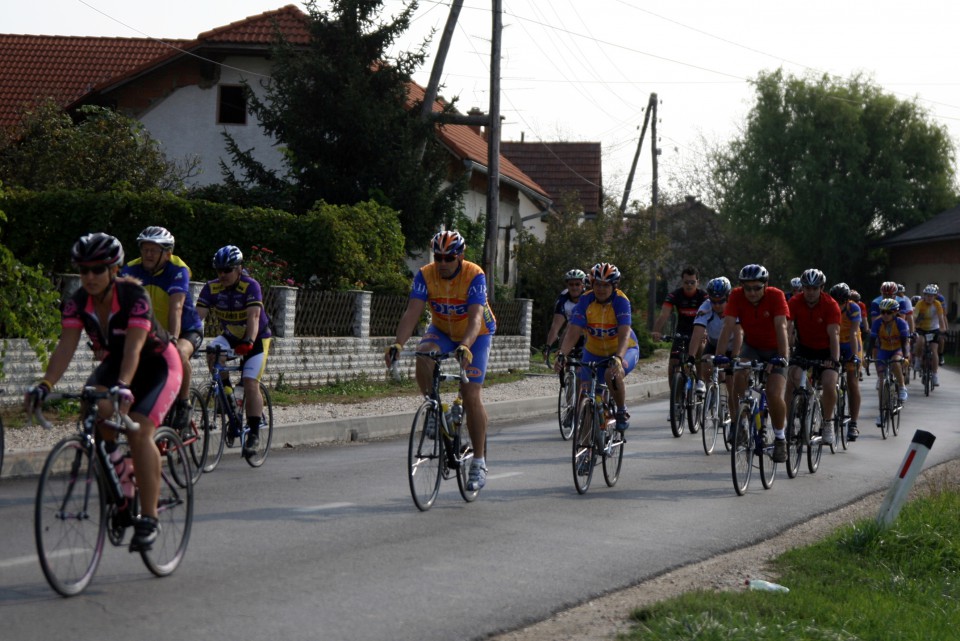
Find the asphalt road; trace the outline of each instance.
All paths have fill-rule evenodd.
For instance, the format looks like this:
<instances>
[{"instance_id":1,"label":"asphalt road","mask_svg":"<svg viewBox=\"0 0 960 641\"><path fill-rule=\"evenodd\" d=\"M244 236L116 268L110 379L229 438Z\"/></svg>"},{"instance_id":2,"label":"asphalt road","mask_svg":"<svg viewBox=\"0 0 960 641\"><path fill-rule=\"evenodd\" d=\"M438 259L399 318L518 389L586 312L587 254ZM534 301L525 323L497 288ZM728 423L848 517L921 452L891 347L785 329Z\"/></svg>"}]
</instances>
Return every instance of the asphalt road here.
<instances>
[{"instance_id":1,"label":"asphalt road","mask_svg":"<svg viewBox=\"0 0 960 641\"><path fill-rule=\"evenodd\" d=\"M942 386L930 398L912 397L905 410L900 436L883 441L872 424L876 403L870 378L859 440L846 453L825 454L819 471L789 480L781 466L773 489L764 491L756 474L745 497L734 495L728 455L704 456L699 435L670 436L665 400L634 407L621 480L613 489L605 487L599 469L588 495L579 496L573 487L568 443L561 440L553 417L496 426L489 437L489 480L476 503L464 504L453 480L444 482L434 509L422 514L413 506L406 481L406 439L275 451L262 469L250 469L234 452L197 486L195 526L185 561L171 578L154 579L135 555L109 545L94 581L82 596L62 599L47 586L37 563L31 528L36 479L3 479L0 486L0 637L20 641L57 639L227 639L422 640L477 639L535 622L567 607L669 570L755 541L890 485L916 428L933 432L937 438L925 467L960 456L959 374L943 371Z\"/></svg>"}]
</instances>

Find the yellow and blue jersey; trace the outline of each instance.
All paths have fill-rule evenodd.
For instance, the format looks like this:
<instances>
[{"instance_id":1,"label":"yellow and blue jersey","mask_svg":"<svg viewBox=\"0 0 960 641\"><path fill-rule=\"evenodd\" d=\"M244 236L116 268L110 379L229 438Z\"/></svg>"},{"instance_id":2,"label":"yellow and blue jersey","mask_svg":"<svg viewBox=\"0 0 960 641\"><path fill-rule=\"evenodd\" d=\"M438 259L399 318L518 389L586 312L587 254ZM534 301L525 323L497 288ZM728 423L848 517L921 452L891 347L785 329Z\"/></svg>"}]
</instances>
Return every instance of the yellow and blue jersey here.
<instances>
[{"instance_id":1,"label":"yellow and blue jersey","mask_svg":"<svg viewBox=\"0 0 960 641\"><path fill-rule=\"evenodd\" d=\"M603 357L611 356L617 352L618 344L618 327L624 325L631 326L632 312L630 301L622 291L617 289L605 303L598 302L593 291L582 295L571 316L570 323L584 330L586 337L585 349L592 354ZM637 338L631 327L628 348L638 346Z\"/></svg>"},{"instance_id":2,"label":"yellow and blue jersey","mask_svg":"<svg viewBox=\"0 0 960 641\"><path fill-rule=\"evenodd\" d=\"M139 280L150 297L156 319L164 329L168 330L170 296L181 293L186 294L181 314L181 332L192 331L203 332L203 325L197 313L190 289L191 272L186 263L178 256L172 255L169 261L160 269L152 273L148 272L143 266L140 258L130 261L121 271L121 275L129 275Z\"/></svg>"},{"instance_id":3,"label":"yellow and blue jersey","mask_svg":"<svg viewBox=\"0 0 960 641\"><path fill-rule=\"evenodd\" d=\"M433 327L458 342L462 340L468 326L468 310L471 305L478 304L483 307L483 318L479 335L494 334L496 330L496 319L488 303L485 276L481 267L474 263L464 260L456 274L450 279L442 278L435 262L421 268L414 278L410 297L425 301L430 309Z\"/></svg>"}]
</instances>

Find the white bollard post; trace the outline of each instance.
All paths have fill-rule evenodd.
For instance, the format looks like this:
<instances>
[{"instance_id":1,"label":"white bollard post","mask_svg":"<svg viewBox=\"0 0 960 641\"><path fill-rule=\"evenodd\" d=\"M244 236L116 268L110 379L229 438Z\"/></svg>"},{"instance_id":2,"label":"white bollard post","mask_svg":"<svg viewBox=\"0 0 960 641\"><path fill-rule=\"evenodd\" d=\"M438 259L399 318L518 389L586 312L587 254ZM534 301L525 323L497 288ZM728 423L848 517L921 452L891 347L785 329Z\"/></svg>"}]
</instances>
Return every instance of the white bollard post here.
<instances>
[{"instance_id":1,"label":"white bollard post","mask_svg":"<svg viewBox=\"0 0 960 641\"><path fill-rule=\"evenodd\" d=\"M892 486L888 491L881 506L877 519L878 524L882 527L888 527L896 518L908 494L921 470L926 457L932 447L936 437L932 433L917 429Z\"/></svg>"}]
</instances>

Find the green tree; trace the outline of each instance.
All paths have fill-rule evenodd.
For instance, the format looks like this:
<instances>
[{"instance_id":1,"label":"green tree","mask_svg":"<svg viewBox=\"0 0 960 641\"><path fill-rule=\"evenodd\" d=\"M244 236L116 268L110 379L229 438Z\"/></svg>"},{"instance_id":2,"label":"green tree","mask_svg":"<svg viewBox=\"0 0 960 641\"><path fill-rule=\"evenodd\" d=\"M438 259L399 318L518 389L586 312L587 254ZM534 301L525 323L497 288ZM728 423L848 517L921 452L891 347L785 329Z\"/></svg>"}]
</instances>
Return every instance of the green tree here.
<instances>
[{"instance_id":1,"label":"green tree","mask_svg":"<svg viewBox=\"0 0 960 641\"><path fill-rule=\"evenodd\" d=\"M101 192L123 187L136 190L180 188L193 169L193 163L185 162L182 166L167 160L158 145L139 122L102 107L86 106L79 108L73 116L64 112L53 100L46 100L23 114L21 125L13 130L0 144L0 179L8 185L37 191L59 189L84 189Z\"/></svg>"},{"instance_id":2,"label":"green tree","mask_svg":"<svg viewBox=\"0 0 960 641\"><path fill-rule=\"evenodd\" d=\"M797 78L779 71L761 74L755 82L756 100L742 135L713 157L713 175L717 184L718 208L735 231L731 248L747 241L751 255L741 255L739 262L765 263L775 281L786 281L807 267L820 267L831 281L873 282L883 266L881 253L870 250L871 242L921 222L956 203L955 152L945 128L930 122L929 114L914 101L898 100L858 74L846 80L833 77Z\"/></svg>"},{"instance_id":3,"label":"green tree","mask_svg":"<svg viewBox=\"0 0 960 641\"><path fill-rule=\"evenodd\" d=\"M332 0L329 11L319 9L315 0L305 2L309 17L310 41L305 46L281 40L275 48L273 69L262 100L249 90L250 109L266 132L284 148L285 175L278 175L256 162L250 153L229 142L232 160L243 169L243 177L225 176L229 185L244 187L266 187L269 191L286 190L295 212L302 213L321 200L334 205L351 204L373 199L400 212L402 229L412 246L419 247L435 231L440 221L454 216L461 208L462 180L449 189L442 188L448 177L449 156L434 137L434 125L423 122L407 94L412 75L425 59L425 43L418 50L389 57L386 51L407 28L418 5L414 0L388 22L379 18L383 0Z\"/></svg>"},{"instance_id":4,"label":"green tree","mask_svg":"<svg viewBox=\"0 0 960 641\"><path fill-rule=\"evenodd\" d=\"M4 375L4 359L8 338L26 339L45 366L59 329L58 294L51 282L40 270L20 263L6 246L0 243L0 380ZM0 210L0 226L6 227L7 219L5 213Z\"/></svg>"}]
</instances>

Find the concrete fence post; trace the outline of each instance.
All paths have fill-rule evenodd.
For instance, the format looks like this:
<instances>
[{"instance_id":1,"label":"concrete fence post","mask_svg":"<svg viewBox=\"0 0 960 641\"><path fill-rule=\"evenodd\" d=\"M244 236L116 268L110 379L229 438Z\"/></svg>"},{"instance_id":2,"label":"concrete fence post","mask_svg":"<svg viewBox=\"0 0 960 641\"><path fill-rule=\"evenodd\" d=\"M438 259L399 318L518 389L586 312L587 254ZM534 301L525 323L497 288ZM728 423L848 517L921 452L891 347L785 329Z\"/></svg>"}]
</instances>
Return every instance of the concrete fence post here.
<instances>
[{"instance_id":1,"label":"concrete fence post","mask_svg":"<svg viewBox=\"0 0 960 641\"><path fill-rule=\"evenodd\" d=\"M372 292L360 290L350 290L355 297L354 312L354 316L352 326L352 336L360 338L370 338L371 311L372 303Z\"/></svg>"},{"instance_id":2,"label":"concrete fence post","mask_svg":"<svg viewBox=\"0 0 960 641\"><path fill-rule=\"evenodd\" d=\"M295 334L295 320L298 290L297 288L285 286L272 286L270 289L278 299L275 315L271 320L274 328L274 335L280 337L293 337Z\"/></svg>"}]
</instances>

